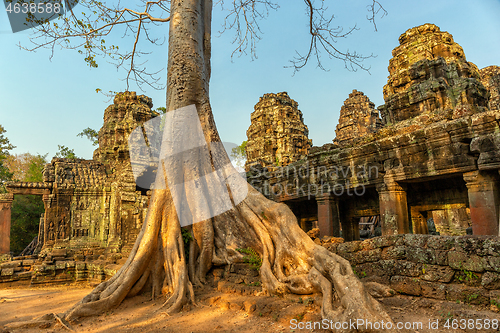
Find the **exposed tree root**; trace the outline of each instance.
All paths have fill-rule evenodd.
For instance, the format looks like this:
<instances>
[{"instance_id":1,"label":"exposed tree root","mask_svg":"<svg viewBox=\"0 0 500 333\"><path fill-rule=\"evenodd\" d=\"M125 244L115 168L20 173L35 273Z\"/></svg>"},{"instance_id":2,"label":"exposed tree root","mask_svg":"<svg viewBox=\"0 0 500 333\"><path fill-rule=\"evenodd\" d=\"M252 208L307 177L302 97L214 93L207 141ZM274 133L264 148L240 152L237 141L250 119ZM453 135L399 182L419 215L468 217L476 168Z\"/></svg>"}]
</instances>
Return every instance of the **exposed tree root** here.
<instances>
[{"instance_id":1,"label":"exposed tree root","mask_svg":"<svg viewBox=\"0 0 500 333\"><path fill-rule=\"evenodd\" d=\"M215 149L220 142L209 101L208 90L210 75L210 45L212 0L172 0L170 10L170 28L167 89L167 110L172 111L195 104L207 149L177 150L189 154L188 159L172 158L162 162L165 183L173 178L165 171L172 171L183 185L185 180L196 180L196 186L184 187L183 198L195 198L187 203L191 212L195 212L213 198L216 202L220 194L214 189L226 184L233 208L208 220L193 224L190 228L193 237L186 249L173 199L169 189L154 189L147 216L136 242L126 262L112 278L96 287L92 292L66 312L63 319L71 321L81 317L96 315L118 306L125 298L146 290L151 291L153 298L163 295L168 295L163 307L167 315L180 311L187 302L195 302L194 288L204 283L206 274L213 265L219 266L243 261L243 256L237 248L251 248L258 252L262 260L260 276L264 293L278 295L287 293L308 294L319 290L323 295L322 316L326 319L337 321L368 319L372 322L378 321L391 322L390 318L368 291L384 294L383 288L366 288L354 274L348 261L315 244L299 226L294 215L286 205L270 201L248 184L248 193L245 199L236 205L236 193L231 192L230 179L235 173L225 151ZM171 156L184 142L176 140L184 128L172 128L171 137L162 151L170 150ZM203 176L215 173L217 187L204 183ZM334 309L334 297L339 298L341 306Z\"/></svg>"},{"instance_id":2,"label":"exposed tree root","mask_svg":"<svg viewBox=\"0 0 500 333\"><path fill-rule=\"evenodd\" d=\"M168 200L168 191L156 191L152 198L155 209L150 211L136 244L128 260L115 276L100 285L66 313L65 319L70 321L80 317L98 314L117 306L125 297L134 295L149 288L156 297L165 293L169 295L163 306L166 314L177 313L188 302L195 302L193 285L201 284L211 264L225 264L242 261L242 257L235 248L252 247L258 251L262 259L260 273L263 289L266 294L282 294L286 293L307 294L320 291L323 295L322 317L335 322L361 319L390 322L390 318L375 299L370 294L377 296L391 296L391 289L375 283L363 284L355 275L348 261L315 244L299 227L295 217L285 204L271 202L250 186L247 198L232 210L216 218L193 225L194 238L189 245L189 261L184 256L184 243L175 210ZM341 307L335 309L333 303L335 296L340 300ZM205 264L206 256L213 259L209 264ZM246 237L239 237L242 231L246 231Z\"/></svg>"}]
</instances>

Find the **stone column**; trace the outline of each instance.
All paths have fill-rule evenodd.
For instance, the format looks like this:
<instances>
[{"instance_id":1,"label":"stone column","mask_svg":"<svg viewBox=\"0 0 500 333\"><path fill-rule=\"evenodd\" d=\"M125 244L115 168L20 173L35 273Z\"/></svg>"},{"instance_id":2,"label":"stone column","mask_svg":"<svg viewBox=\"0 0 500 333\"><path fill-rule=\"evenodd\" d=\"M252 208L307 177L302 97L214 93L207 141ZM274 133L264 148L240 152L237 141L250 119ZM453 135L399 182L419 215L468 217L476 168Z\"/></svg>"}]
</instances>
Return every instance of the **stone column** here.
<instances>
[{"instance_id":1,"label":"stone column","mask_svg":"<svg viewBox=\"0 0 500 333\"><path fill-rule=\"evenodd\" d=\"M469 204L472 223L473 235L490 235L499 236L499 208L498 204L499 200L498 182L498 178L492 174L485 171L471 171L473 172L464 173L463 175L468 191Z\"/></svg>"},{"instance_id":2,"label":"stone column","mask_svg":"<svg viewBox=\"0 0 500 333\"><path fill-rule=\"evenodd\" d=\"M10 240L11 218L11 209L13 198L13 194L9 193L4 194L0 194L0 254L10 254Z\"/></svg>"},{"instance_id":3,"label":"stone column","mask_svg":"<svg viewBox=\"0 0 500 333\"><path fill-rule=\"evenodd\" d=\"M409 233L409 222L407 202L407 195L405 190L401 185L394 181L389 179L384 181L384 183L377 186L377 190L379 194L380 213L382 230L382 235L392 235Z\"/></svg>"},{"instance_id":4,"label":"stone column","mask_svg":"<svg viewBox=\"0 0 500 333\"><path fill-rule=\"evenodd\" d=\"M340 225L338 207L338 203L335 197L334 197L329 193L324 193L326 194L317 195L316 199L318 206L318 226L320 230L320 237L327 236L331 236L340 237Z\"/></svg>"},{"instance_id":5,"label":"stone column","mask_svg":"<svg viewBox=\"0 0 500 333\"><path fill-rule=\"evenodd\" d=\"M429 232L427 224L427 218L424 217L417 209L411 208L411 216L413 229L413 233L416 234L428 234Z\"/></svg>"}]
</instances>

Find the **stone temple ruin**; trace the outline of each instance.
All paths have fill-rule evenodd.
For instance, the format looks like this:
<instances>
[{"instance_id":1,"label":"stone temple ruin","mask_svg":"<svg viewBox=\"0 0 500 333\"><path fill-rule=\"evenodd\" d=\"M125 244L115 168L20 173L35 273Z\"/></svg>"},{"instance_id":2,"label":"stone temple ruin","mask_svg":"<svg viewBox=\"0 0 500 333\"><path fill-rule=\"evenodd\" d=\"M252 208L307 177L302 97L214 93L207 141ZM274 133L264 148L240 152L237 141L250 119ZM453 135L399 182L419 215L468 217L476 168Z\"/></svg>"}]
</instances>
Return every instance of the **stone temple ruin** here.
<instances>
[{"instance_id":1,"label":"stone temple ruin","mask_svg":"<svg viewBox=\"0 0 500 333\"><path fill-rule=\"evenodd\" d=\"M3 213L9 212L13 196L20 194L32 194L42 196L45 208L45 212L41 219L37 250L42 256L54 249L65 249L65 254L82 258L98 259L101 255L120 252L124 255L129 253L139 232L146 214L150 194L147 190L137 188L129 159L128 137L133 129L157 115L152 109L152 100L144 95L137 96L133 91L117 94L113 103L104 112L104 123L99 132L99 146L94 152L93 160L54 158L43 170L43 183L7 183L8 194L1 197L0 201L4 208ZM3 217L2 222L2 253L8 253L9 246L10 220Z\"/></svg>"},{"instance_id":2,"label":"stone temple ruin","mask_svg":"<svg viewBox=\"0 0 500 333\"><path fill-rule=\"evenodd\" d=\"M283 202L290 207L305 230L317 225L315 242L348 260L362 279L388 284L398 293L479 304L500 303L499 173L500 163L500 66L491 66L480 70L465 58L464 52L448 33L430 23L410 29L402 34L390 60L388 84L383 89L385 104L377 108L362 92L354 90L341 108L339 121L332 144L313 147L298 104L285 93L265 94L256 105L247 134L247 176L250 183L272 200ZM8 185L8 194L0 196L0 254L9 252L10 208L13 196L19 194L35 194L43 197L45 212L40 224L38 255L16 257L0 256L0 285L59 283L79 281L99 282L113 275L124 261L132 246L144 220L151 192L136 186L130 165L127 139L133 129L155 116L150 98L127 92L118 94L105 112L103 126L99 133L99 147L91 160L54 159L46 166L42 183L12 183ZM380 222L382 236L360 241L360 226ZM242 286L219 280L218 290L238 290ZM452 236L431 236L428 222L432 217L438 233ZM225 274L222 267L211 271L218 278ZM464 236L471 226L473 236ZM330 236L343 236L342 240Z\"/></svg>"},{"instance_id":3,"label":"stone temple ruin","mask_svg":"<svg viewBox=\"0 0 500 333\"><path fill-rule=\"evenodd\" d=\"M314 224L319 227L321 236L341 236L348 241L360 239L360 222L380 221L382 235L414 233L425 234L430 232L428 222L432 217L438 233L450 235L464 235L470 226L474 235L499 235L499 222L500 116L499 107L500 67L492 66L479 70L476 65L466 60L463 49L453 41L453 37L431 23L410 29L402 34L390 60L388 81L383 90L385 103L377 109L363 93L354 90L341 108L339 122L333 144L310 148L309 154L295 157L296 161L283 168L268 164L270 174L251 166L249 182L271 199L286 203L294 212L303 228L310 229ZM254 145L253 138L264 136L254 133L260 120L253 116L248 137L248 147ZM256 161L259 157L253 149L249 154L249 162ZM263 127L267 136L274 128ZM267 156L267 150L260 151Z\"/></svg>"},{"instance_id":4,"label":"stone temple ruin","mask_svg":"<svg viewBox=\"0 0 500 333\"><path fill-rule=\"evenodd\" d=\"M272 165L285 166L300 159L305 155L307 155L312 144L312 140L308 139L308 129L303 120L302 112L298 108L298 103L289 97L286 92L275 94L265 94L255 106L255 110L251 115L251 124L247 132L248 141L246 146L247 158L245 167L247 171L253 166L259 165L263 167Z\"/></svg>"}]
</instances>

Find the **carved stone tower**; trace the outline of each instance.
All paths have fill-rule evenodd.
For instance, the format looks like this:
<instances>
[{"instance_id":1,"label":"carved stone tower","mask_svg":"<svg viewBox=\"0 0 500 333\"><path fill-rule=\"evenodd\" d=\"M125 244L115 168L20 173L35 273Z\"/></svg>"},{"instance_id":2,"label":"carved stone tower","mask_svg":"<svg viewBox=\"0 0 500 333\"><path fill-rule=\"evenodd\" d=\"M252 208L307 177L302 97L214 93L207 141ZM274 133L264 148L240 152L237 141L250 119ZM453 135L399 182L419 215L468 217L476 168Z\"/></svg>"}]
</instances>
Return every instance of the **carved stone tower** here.
<instances>
[{"instance_id":1,"label":"carved stone tower","mask_svg":"<svg viewBox=\"0 0 500 333\"><path fill-rule=\"evenodd\" d=\"M341 107L339 121L335 131L336 137L333 142L341 145L350 143L358 138L360 138L367 134L376 132L382 125L378 111L373 107L375 106L364 93L354 90L349 94L349 98L344 101L344 105Z\"/></svg>"},{"instance_id":2,"label":"carved stone tower","mask_svg":"<svg viewBox=\"0 0 500 333\"><path fill-rule=\"evenodd\" d=\"M462 47L454 42L452 35L447 32L440 31L438 26L431 24L426 24L409 29L399 37L400 45L393 50L388 69L389 73L388 82L383 88L385 104L379 108L384 124L391 124L433 112L442 114L441 118L458 118L466 115L484 111L488 105L488 93L481 82L481 78L477 66L467 61Z\"/></svg>"},{"instance_id":3,"label":"carved stone tower","mask_svg":"<svg viewBox=\"0 0 500 333\"><path fill-rule=\"evenodd\" d=\"M248 141L246 146L247 160L245 168L248 172L253 165L268 166L285 166L302 158L307 155L312 144L312 140L308 139L308 129L303 120L302 112L298 108L298 103L289 97L286 92L265 94L254 107L255 111L251 115L251 124L247 132Z\"/></svg>"}]
</instances>

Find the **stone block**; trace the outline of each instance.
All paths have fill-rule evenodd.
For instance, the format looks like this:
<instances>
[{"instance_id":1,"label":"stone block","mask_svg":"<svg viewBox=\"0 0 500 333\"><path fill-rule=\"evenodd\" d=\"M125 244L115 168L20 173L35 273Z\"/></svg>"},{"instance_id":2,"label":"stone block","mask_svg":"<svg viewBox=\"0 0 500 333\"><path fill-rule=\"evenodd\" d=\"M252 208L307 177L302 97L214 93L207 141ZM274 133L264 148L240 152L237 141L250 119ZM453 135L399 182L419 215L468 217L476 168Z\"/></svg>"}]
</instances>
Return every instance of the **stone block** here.
<instances>
[{"instance_id":1,"label":"stone block","mask_svg":"<svg viewBox=\"0 0 500 333\"><path fill-rule=\"evenodd\" d=\"M432 249L446 251L452 249L455 245L455 237L449 236L433 236L428 239L427 243L427 247Z\"/></svg>"},{"instance_id":2,"label":"stone block","mask_svg":"<svg viewBox=\"0 0 500 333\"><path fill-rule=\"evenodd\" d=\"M381 260L381 254L382 250L380 248L376 248L376 249L360 251L355 254L355 258L357 263L374 262Z\"/></svg>"},{"instance_id":3,"label":"stone block","mask_svg":"<svg viewBox=\"0 0 500 333\"><path fill-rule=\"evenodd\" d=\"M406 250L406 259L409 261L420 263L431 264L436 264L436 258L434 250L426 248L419 248L407 247Z\"/></svg>"},{"instance_id":4,"label":"stone block","mask_svg":"<svg viewBox=\"0 0 500 333\"><path fill-rule=\"evenodd\" d=\"M86 269L86 262L81 261L77 261L75 265L76 270L78 271L82 271Z\"/></svg>"},{"instance_id":5,"label":"stone block","mask_svg":"<svg viewBox=\"0 0 500 333\"><path fill-rule=\"evenodd\" d=\"M491 272L487 272L485 273L484 273L481 280L481 284L484 288L489 289L500 289L500 274Z\"/></svg>"},{"instance_id":6,"label":"stone block","mask_svg":"<svg viewBox=\"0 0 500 333\"><path fill-rule=\"evenodd\" d=\"M44 272L43 271L43 267L45 266L41 265L33 265L32 270L36 273Z\"/></svg>"},{"instance_id":7,"label":"stone block","mask_svg":"<svg viewBox=\"0 0 500 333\"><path fill-rule=\"evenodd\" d=\"M31 279L32 273L31 271L22 271L24 272L20 272L15 274L19 279L23 280L27 280Z\"/></svg>"},{"instance_id":8,"label":"stone block","mask_svg":"<svg viewBox=\"0 0 500 333\"><path fill-rule=\"evenodd\" d=\"M64 261L56 261L55 266L57 271L58 270L62 270L66 268L66 262Z\"/></svg>"},{"instance_id":9,"label":"stone block","mask_svg":"<svg viewBox=\"0 0 500 333\"><path fill-rule=\"evenodd\" d=\"M390 286L396 291L400 293L405 294L417 296L422 296L422 291L419 279L415 278L412 278L404 276L393 276L390 281Z\"/></svg>"},{"instance_id":10,"label":"stone block","mask_svg":"<svg viewBox=\"0 0 500 333\"><path fill-rule=\"evenodd\" d=\"M56 270L56 266L54 265L43 265L43 268L42 268L44 272L54 272Z\"/></svg>"},{"instance_id":11,"label":"stone block","mask_svg":"<svg viewBox=\"0 0 500 333\"><path fill-rule=\"evenodd\" d=\"M398 239L402 239L401 235L389 235L385 236L375 237L369 240L373 241L372 242L374 247L379 248L387 247L395 245Z\"/></svg>"},{"instance_id":12,"label":"stone block","mask_svg":"<svg viewBox=\"0 0 500 333\"><path fill-rule=\"evenodd\" d=\"M483 246L483 253L487 254L487 255L496 257L500 257L500 238L496 237L494 238L488 239L484 241Z\"/></svg>"},{"instance_id":13,"label":"stone block","mask_svg":"<svg viewBox=\"0 0 500 333\"><path fill-rule=\"evenodd\" d=\"M456 249L459 251L464 252L470 255L487 255L489 250L492 245L491 236L462 236L456 238ZM486 247L485 245L486 242Z\"/></svg>"},{"instance_id":14,"label":"stone block","mask_svg":"<svg viewBox=\"0 0 500 333\"><path fill-rule=\"evenodd\" d=\"M381 255L382 259L389 260L394 260L405 259L406 257L406 247L404 246L392 246L383 249Z\"/></svg>"},{"instance_id":15,"label":"stone block","mask_svg":"<svg viewBox=\"0 0 500 333\"><path fill-rule=\"evenodd\" d=\"M1 276L12 276L14 273L14 268L2 268L1 271Z\"/></svg>"},{"instance_id":16,"label":"stone block","mask_svg":"<svg viewBox=\"0 0 500 333\"><path fill-rule=\"evenodd\" d=\"M453 251L449 251L448 254L448 262L449 266L455 269L460 270L465 270L477 272L482 272L489 267L489 263L485 257L481 257L477 255L469 255L464 252Z\"/></svg>"},{"instance_id":17,"label":"stone block","mask_svg":"<svg viewBox=\"0 0 500 333\"><path fill-rule=\"evenodd\" d=\"M63 249L54 249L51 251L51 255L54 257L66 257L67 255L67 249L61 248Z\"/></svg>"},{"instance_id":18,"label":"stone block","mask_svg":"<svg viewBox=\"0 0 500 333\"><path fill-rule=\"evenodd\" d=\"M405 245L412 247L422 248L426 246L428 239L432 237L431 235L413 234L405 234L404 237L404 241Z\"/></svg>"},{"instance_id":19,"label":"stone block","mask_svg":"<svg viewBox=\"0 0 500 333\"><path fill-rule=\"evenodd\" d=\"M439 299L444 300L446 296L446 285L439 283L424 281L420 281L420 284L422 292L422 296L428 298Z\"/></svg>"},{"instance_id":20,"label":"stone block","mask_svg":"<svg viewBox=\"0 0 500 333\"><path fill-rule=\"evenodd\" d=\"M436 263L437 265L448 266L448 251L445 251L435 250Z\"/></svg>"},{"instance_id":21,"label":"stone block","mask_svg":"<svg viewBox=\"0 0 500 333\"><path fill-rule=\"evenodd\" d=\"M422 264L408 261L400 260L401 261L396 261L394 272L395 275L399 275L411 277L417 277L423 273L422 270Z\"/></svg>"},{"instance_id":22,"label":"stone block","mask_svg":"<svg viewBox=\"0 0 500 333\"><path fill-rule=\"evenodd\" d=\"M377 262L370 262L358 265L354 268L358 274L366 275L362 277L383 276L390 276L394 275L395 268L396 262L395 260L382 260Z\"/></svg>"},{"instance_id":23,"label":"stone block","mask_svg":"<svg viewBox=\"0 0 500 333\"><path fill-rule=\"evenodd\" d=\"M423 280L433 282L440 282L447 283L451 281L455 273L453 269L447 266L429 265L423 265L422 269L423 273L420 278Z\"/></svg>"},{"instance_id":24,"label":"stone block","mask_svg":"<svg viewBox=\"0 0 500 333\"><path fill-rule=\"evenodd\" d=\"M65 264L66 262L66 267L69 268L75 268L76 264L76 262L74 261L66 261Z\"/></svg>"},{"instance_id":25,"label":"stone block","mask_svg":"<svg viewBox=\"0 0 500 333\"><path fill-rule=\"evenodd\" d=\"M10 261L2 264L0 264L0 269L2 269L13 268L18 267L22 265L22 260L18 260L14 261Z\"/></svg>"},{"instance_id":26,"label":"stone block","mask_svg":"<svg viewBox=\"0 0 500 333\"><path fill-rule=\"evenodd\" d=\"M22 266L32 266L35 262L35 260L33 259L26 259L22 261Z\"/></svg>"},{"instance_id":27,"label":"stone block","mask_svg":"<svg viewBox=\"0 0 500 333\"><path fill-rule=\"evenodd\" d=\"M348 253L352 253L361 250L362 242L360 241L353 241L351 242L341 243L337 248L337 253L342 256L343 254Z\"/></svg>"}]
</instances>

